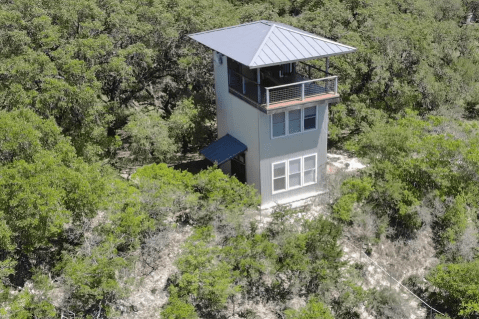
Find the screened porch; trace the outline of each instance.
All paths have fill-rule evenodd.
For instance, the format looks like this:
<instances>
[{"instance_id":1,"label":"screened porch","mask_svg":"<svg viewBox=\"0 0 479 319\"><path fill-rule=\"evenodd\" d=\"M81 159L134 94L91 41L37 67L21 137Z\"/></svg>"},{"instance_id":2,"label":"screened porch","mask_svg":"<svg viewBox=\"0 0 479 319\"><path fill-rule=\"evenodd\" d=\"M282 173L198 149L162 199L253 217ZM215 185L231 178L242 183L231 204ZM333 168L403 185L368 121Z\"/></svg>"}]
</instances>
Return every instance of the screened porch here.
<instances>
[{"instance_id":1,"label":"screened porch","mask_svg":"<svg viewBox=\"0 0 479 319\"><path fill-rule=\"evenodd\" d=\"M327 71L329 67L329 63L328 59L324 62L326 71L317 66L302 62L296 62L255 69L251 69L231 59L228 59L228 73L229 91L236 96L253 105L261 109L266 110L299 103L323 99L337 96L337 76L334 76Z\"/></svg>"}]
</instances>

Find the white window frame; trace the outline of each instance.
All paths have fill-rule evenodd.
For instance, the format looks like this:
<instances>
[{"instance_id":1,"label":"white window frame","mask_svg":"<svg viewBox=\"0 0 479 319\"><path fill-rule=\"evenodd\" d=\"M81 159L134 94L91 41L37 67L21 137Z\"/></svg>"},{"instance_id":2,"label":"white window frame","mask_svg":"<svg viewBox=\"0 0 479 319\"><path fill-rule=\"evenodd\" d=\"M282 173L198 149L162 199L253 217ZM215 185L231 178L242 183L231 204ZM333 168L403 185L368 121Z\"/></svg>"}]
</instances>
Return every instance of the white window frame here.
<instances>
[{"instance_id":1,"label":"white window frame","mask_svg":"<svg viewBox=\"0 0 479 319\"><path fill-rule=\"evenodd\" d=\"M303 186L303 165L304 165L302 157L296 157L298 158L293 158L288 160L287 171L287 190L289 190L299 188ZM290 176L291 174L289 170L290 170L290 162L299 159L300 161L300 172L299 170L300 178L300 185L298 186L290 187L289 184ZM298 173L293 173L296 174Z\"/></svg>"},{"instance_id":2,"label":"white window frame","mask_svg":"<svg viewBox=\"0 0 479 319\"><path fill-rule=\"evenodd\" d=\"M288 190L288 163L285 159L285 161L281 161L273 163L272 166L272 186L273 192L274 194L284 192ZM275 177L274 174L274 169L275 165L280 164L283 163L285 164L285 175L280 177ZM274 191L274 183L275 179L279 179L280 178L285 178L285 189Z\"/></svg>"},{"instance_id":3,"label":"white window frame","mask_svg":"<svg viewBox=\"0 0 479 319\"><path fill-rule=\"evenodd\" d=\"M314 184L318 183L317 182L317 154L309 154L311 155L306 155L302 157L302 186L306 186ZM305 158L309 157L313 156L314 156L314 169L308 169L307 171L315 170L314 171L314 181L306 184L304 182L304 175L306 171L304 161L305 163Z\"/></svg>"},{"instance_id":4,"label":"white window frame","mask_svg":"<svg viewBox=\"0 0 479 319\"><path fill-rule=\"evenodd\" d=\"M288 130L286 131L287 135L293 135L300 134L304 131L303 128L303 109L294 109L287 112L288 116L287 115L288 124L287 128ZM289 117L289 113L292 111L298 111L296 110L300 110L300 130L299 132L291 133L289 131L289 122L290 124Z\"/></svg>"},{"instance_id":5,"label":"white window frame","mask_svg":"<svg viewBox=\"0 0 479 319\"><path fill-rule=\"evenodd\" d=\"M285 113L285 134L280 136L273 136L273 115L272 113L270 117L270 125L271 139L283 138L289 136L300 134L317 130L319 125L318 124L318 105L314 105L316 111L315 122L315 128L306 130L304 128L304 109L306 108L298 108L301 110L300 121L300 131L298 132L293 133L289 133L289 112L299 110L297 109L293 109L288 111L278 112L274 113L274 114L281 113Z\"/></svg>"},{"instance_id":6,"label":"white window frame","mask_svg":"<svg viewBox=\"0 0 479 319\"><path fill-rule=\"evenodd\" d=\"M317 175L317 153L308 154L300 157L297 157L272 163L271 167L272 171L272 186L271 184L272 190L272 194L276 194L288 191L315 184L318 182ZM289 168L290 162L300 159L300 166L301 164L300 173L300 186L290 187L289 184L290 170ZM280 177L274 178L274 169L275 165L285 163L285 189L280 190L276 191L274 189L274 180L280 178L284 177ZM307 171L314 170L314 181L306 184L304 182L305 164L305 158L309 157L314 156L315 160L314 161L314 169L310 169Z\"/></svg>"}]
</instances>

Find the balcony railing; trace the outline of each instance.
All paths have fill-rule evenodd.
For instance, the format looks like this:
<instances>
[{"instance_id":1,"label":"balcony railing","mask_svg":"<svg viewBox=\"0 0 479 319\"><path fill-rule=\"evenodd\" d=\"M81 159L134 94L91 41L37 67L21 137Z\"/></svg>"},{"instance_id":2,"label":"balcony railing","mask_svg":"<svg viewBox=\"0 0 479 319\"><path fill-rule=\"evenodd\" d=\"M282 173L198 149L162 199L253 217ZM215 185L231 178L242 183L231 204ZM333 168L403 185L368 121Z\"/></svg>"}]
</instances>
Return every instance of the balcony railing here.
<instances>
[{"instance_id":1,"label":"balcony railing","mask_svg":"<svg viewBox=\"0 0 479 319\"><path fill-rule=\"evenodd\" d=\"M298 74L280 79L273 82L291 82L284 84L266 87L238 73L229 68L229 87L231 92L239 97L256 106L266 109L276 104L291 101L303 101L313 97L328 94L332 94L337 95L337 76L329 76L324 78L314 79L308 79L308 77Z\"/></svg>"}]
</instances>

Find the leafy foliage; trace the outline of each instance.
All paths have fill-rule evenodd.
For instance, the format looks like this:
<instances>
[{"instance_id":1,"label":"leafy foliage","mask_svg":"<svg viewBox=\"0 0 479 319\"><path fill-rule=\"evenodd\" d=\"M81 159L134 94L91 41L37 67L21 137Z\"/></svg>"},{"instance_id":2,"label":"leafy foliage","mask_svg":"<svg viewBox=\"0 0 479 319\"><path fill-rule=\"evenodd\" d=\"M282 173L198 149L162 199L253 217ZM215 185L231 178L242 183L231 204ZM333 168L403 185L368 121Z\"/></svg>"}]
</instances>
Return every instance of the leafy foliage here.
<instances>
[{"instance_id":1,"label":"leafy foliage","mask_svg":"<svg viewBox=\"0 0 479 319\"><path fill-rule=\"evenodd\" d=\"M315 299L310 299L307 304L304 308L298 311L293 310L289 310L285 311L286 318L291 319L311 319L315 318L322 319L332 319L334 318L330 311L326 308L324 304Z\"/></svg>"},{"instance_id":2,"label":"leafy foliage","mask_svg":"<svg viewBox=\"0 0 479 319\"><path fill-rule=\"evenodd\" d=\"M448 313L454 316L460 316L466 318L475 318L479 313L479 260L467 263L451 263L438 265L430 274L428 279L440 290L436 297L441 300L442 305Z\"/></svg>"}]
</instances>

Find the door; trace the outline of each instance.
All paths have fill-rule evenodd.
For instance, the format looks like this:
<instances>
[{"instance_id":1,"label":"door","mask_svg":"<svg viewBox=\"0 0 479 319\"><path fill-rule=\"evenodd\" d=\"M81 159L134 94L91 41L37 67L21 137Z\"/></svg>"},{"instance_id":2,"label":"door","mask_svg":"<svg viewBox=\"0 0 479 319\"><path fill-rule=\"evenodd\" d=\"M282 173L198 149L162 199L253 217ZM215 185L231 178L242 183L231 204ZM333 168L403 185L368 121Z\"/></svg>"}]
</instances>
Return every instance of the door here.
<instances>
[{"instance_id":1,"label":"door","mask_svg":"<svg viewBox=\"0 0 479 319\"><path fill-rule=\"evenodd\" d=\"M231 175L234 175L240 182L245 183L246 183L246 176L245 159L245 155L246 154L242 153L233 158L231 161Z\"/></svg>"}]
</instances>

